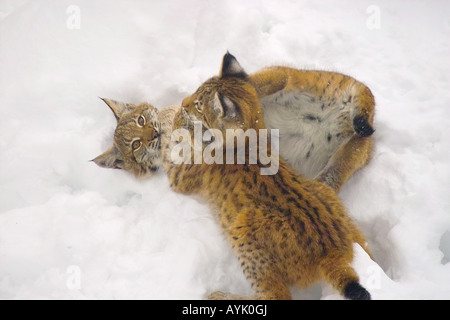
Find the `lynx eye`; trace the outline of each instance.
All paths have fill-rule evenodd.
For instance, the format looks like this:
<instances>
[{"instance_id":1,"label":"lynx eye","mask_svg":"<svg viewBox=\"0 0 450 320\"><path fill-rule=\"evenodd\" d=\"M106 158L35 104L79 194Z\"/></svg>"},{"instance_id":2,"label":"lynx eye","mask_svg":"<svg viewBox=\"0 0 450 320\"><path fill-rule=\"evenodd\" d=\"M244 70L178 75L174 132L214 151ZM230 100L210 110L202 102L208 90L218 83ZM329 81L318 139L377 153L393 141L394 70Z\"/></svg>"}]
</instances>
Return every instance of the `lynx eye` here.
<instances>
[{"instance_id":1,"label":"lynx eye","mask_svg":"<svg viewBox=\"0 0 450 320\"><path fill-rule=\"evenodd\" d=\"M139 117L137 121L138 125L142 127L145 125L145 119L143 115L139 116Z\"/></svg>"},{"instance_id":2,"label":"lynx eye","mask_svg":"<svg viewBox=\"0 0 450 320\"><path fill-rule=\"evenodd\" d=\"M139 139L137 139L133 141L131 145L133 151L134 151L138 150L141 146L142 143L141 142Z\"/></svg>"}]
</instances>

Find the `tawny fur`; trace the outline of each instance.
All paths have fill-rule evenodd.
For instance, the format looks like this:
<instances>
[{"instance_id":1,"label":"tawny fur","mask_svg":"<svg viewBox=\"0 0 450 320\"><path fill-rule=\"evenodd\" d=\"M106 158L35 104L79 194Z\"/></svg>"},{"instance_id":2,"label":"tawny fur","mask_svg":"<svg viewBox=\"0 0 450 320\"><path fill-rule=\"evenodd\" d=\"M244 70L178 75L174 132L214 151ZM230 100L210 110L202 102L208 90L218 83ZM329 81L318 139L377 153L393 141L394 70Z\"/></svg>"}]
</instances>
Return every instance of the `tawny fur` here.
<instances>
[{"instance_id":1,"label":"tawny fur","mask_svg":"<svg viewBox=\"0 0 450 320\"><path fill-rule=\"evenodd\" d=\"M169 138L174 130L184 128L192 131L191 117L202 120L206 129L220 129L224 134L227 128L257 129L264 128L264 121L256 89L232 55L226 54L220 75L207 81L192 95L183 100L182 108L172 107L161 111L163 165L174 190L182 193L203 196L217 212L222 227L237 255L244 273L255 291L254 296L246 297L221 292L211 293L210 299L291 299L290 289L292 285L303 287L323 278L347 298L368 299L371 295L358 284L358 276L351 266L353 259L353 242L359 243L367 252L367 246L363 236L349 216L332 188L322 183L304 178L297 173L281 158L278 171L275 175L260 175L261 164L244 164L240 165L224 164L174 164L171 160L171 151L176 143Z\"/></svg>"},{"instance_id":2,"label":"tawny fur","mask_svg":"<svg viewBox=\"0 0 450 320\"><path fill-rule=\"evenodd\" d=\"M373 146L371 131L373 123L375 101L369 89L361 83L350 77L338 73L308 70L301 70L284 67L272 67L264 69L249 76L249 80L255 88L262 107L261 111L268 129L280 129L280 154L297 172L306 177L323 182L338 191L354 172L363 167L369 162ZM134 122L129 123L126 129L122 118L132 116L137 117L142 111L140 106L104 99L115 115L118 121L115 136L115 144L105 153L94 159L97 164L104 167L125 169L141 179L152 175L161 164L160 147L146 149L151 154L138 158L134 157L131 147L125 141L129 142L136 138L149 139L144 134L152 131L143 132ZM363 135L355 129L354 121L359 116L368 127L368 134ZM154 116L150 121L156 121L156 107L146 104Z\"/></svg>"},{"instance_id":3,"label":"tawny fur","mask_svg":"<svg viewBox=\"0 0 450 320\"><path fill-rule=\"evenodd\" d=\"M158 114L158 109L147 103L142 103L137 106L132 104L120 102L109 99L102 99L110 108L113 112L116 118L117 124L114 135L114 144L106 151L92 160L101 167L127 170L138 178L141 178L149 176L158 170L161 165L161 152L160 123L157 118Z\"/></svg>"},{"instance_id":4,"label":"tawny fur","mask_svg":"<svg viewBox=\"0 0 450 320\"><path fill-rule=\"evenodd\" d=\"M284 67L270 67L249 76L250 80L256 89L264 114L264 118L267 128L280 129L280 155L299 173L306 177L318 180L327 184L337 192L353 173L367 164L370 159L373 147L372 132L375 102L371 91L364 85L358 81L348 76L333 72L302 70ZM361 119L366 126L365 131L361 132L355 123L356 118Z\"/></svg>"}]
</instances>

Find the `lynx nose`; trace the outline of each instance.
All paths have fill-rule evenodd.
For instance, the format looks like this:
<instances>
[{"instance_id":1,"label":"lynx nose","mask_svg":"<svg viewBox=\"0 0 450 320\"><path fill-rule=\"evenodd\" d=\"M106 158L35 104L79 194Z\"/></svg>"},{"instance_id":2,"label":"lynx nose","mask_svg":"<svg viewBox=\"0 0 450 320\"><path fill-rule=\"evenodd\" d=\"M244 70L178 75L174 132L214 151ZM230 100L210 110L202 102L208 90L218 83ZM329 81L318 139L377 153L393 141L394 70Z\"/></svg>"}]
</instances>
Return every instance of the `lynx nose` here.
<instances>
[{"instance_id":1,"label":"lynx nose","mask_svg":"<svg viewBox=\"0 0 450 320\"><path fill-rule=\"evenodd\" d=\"M159 137L160 134L159 133L157 130L153 129L151 135L151 139L153 140Z\"/></svg>"},{"instance_id":2,"label":"lynx nose","mask_svg":"<svg viewBox=\"0 0 450 320\"><path fill-rule=\"evenodd\" d=\"M149 142L150 142L155 139L159 137L160 134L159 133L155 128L151 127L145 127L144 130L144 135Z\"/></svg>"}]
</instances>

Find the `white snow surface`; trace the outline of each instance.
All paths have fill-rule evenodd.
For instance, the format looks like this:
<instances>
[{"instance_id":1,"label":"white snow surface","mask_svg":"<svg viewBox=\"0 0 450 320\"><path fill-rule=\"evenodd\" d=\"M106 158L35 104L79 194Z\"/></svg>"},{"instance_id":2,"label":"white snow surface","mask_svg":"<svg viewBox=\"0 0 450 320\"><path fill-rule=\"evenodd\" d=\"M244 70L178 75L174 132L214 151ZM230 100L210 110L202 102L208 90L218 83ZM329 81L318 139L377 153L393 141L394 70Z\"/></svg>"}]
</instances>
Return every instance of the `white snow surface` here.
<instances>
[{"instance_id":1,"label":"white snow surface","mask_svg":"<svg viewBox=\"0 0 450 320\"><path fill-rule=\"evenodd\" d=\"M348 181L340 195L350 214L362 229L377 261L370 260L360 247L356 247L354 266L374 299L450 299L450 62L450 1L349 1L289 1L285 0L215 1L198 0L176 1L43 0L39 1L0 0L0 299L201 299L211 291L221 290L244 294L251 290L230 247L208 206L197 199L172 192L163 171L147 181L138 181L123 171L102 169L89 161L111 145L115 118L98 96L134 103L147 101L160 108L167 105L178 104L208 78L218 73L223 54L229 50L249 73L270 65L338 71L353 76L368 85L376 97L375 138L376 148L371 163ZM294 299L342 299L338 293L324 282L307 288L292 290Z\"/></svg>"}]
</instances>

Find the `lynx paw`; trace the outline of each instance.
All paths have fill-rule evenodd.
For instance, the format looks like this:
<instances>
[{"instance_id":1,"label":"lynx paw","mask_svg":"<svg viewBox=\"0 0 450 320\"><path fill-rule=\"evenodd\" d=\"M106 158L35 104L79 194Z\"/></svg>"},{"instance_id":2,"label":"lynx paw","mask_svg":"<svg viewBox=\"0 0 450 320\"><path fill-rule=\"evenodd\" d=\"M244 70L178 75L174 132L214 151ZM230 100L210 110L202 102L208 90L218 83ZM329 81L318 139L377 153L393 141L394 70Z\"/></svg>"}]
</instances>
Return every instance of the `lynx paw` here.
<instances>
[{"instance_id":1,"label":"lynx paw","mask_svg":"<svg viewBox=\"0 0 450 320\"><path fill-rule=\"evenodd\" d=\"M358 135L362 137L366 137L371 136L374 132L375 131L369 123L365 117L357 115L353 120L353 124L355 131Z\"/></svg>"}]
</instances>

